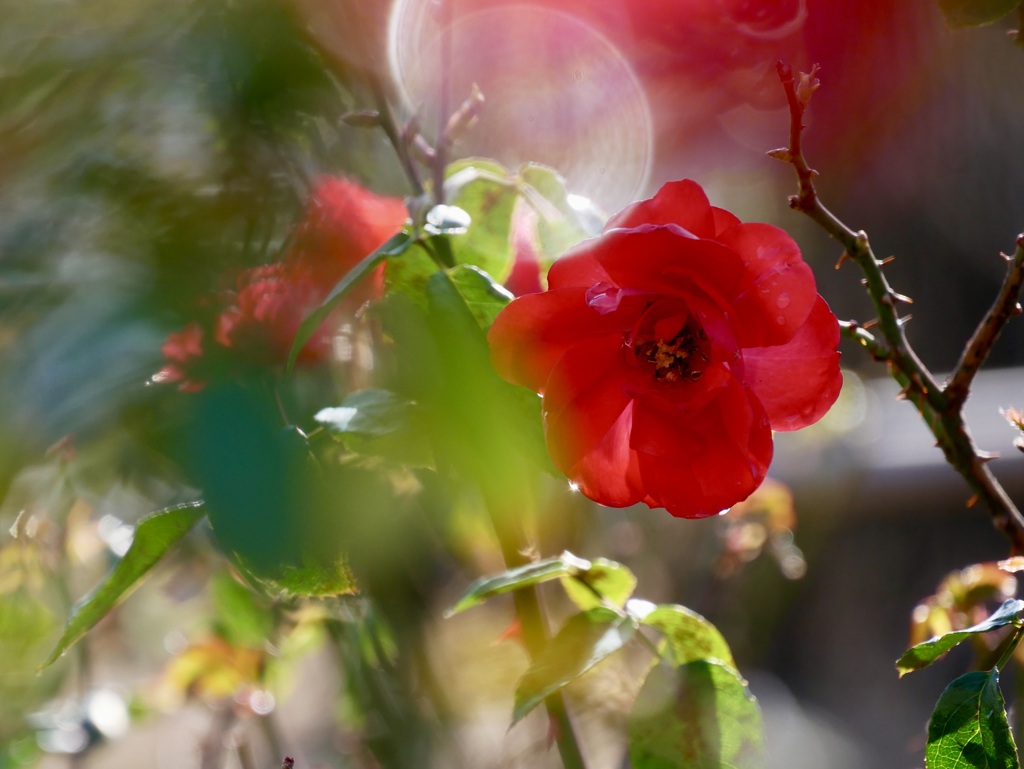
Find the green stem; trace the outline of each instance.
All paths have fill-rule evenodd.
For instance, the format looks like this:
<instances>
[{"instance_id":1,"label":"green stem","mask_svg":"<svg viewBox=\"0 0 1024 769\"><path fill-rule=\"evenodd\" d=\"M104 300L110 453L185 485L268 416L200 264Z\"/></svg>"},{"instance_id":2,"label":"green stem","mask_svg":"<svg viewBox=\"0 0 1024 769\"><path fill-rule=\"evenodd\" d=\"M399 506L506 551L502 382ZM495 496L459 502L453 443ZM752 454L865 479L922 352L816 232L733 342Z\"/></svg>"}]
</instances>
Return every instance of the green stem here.
<instances>
[{"instance_id":1,"label":"green stem","mask_svg":"<svg viewBox=\"0 0 1024 769\"><path fill-rule=\"evenodd\" d=\"M515 511L506 510L507 506L498 504L494 495L488 495L485 490L486 503L507 569L515 568L530 563L525 535ZM515 611L521 627L522 640L531 661L544 651L549 639L546 621L541 608L538 594L534 586L516 590L513 594ZM564 698L559 690L545 699L546 709L555 726L555 739L565 769L587 769L578 743L573 725L567 711Z\"/></svg>"},{"instance_id":2,"label":"green stem","mask_svg":"<svg viewBox=\"0 0 1024 769\"><path fill-rule=\"evenodd\" d=\"M1006 664L1010 661L1018 645L1024 637L1024 627L1019 626L1015 628L1015 632L1012 638L1003 651L995 667L1001 672Z\"/></svg>"}]
</instances>

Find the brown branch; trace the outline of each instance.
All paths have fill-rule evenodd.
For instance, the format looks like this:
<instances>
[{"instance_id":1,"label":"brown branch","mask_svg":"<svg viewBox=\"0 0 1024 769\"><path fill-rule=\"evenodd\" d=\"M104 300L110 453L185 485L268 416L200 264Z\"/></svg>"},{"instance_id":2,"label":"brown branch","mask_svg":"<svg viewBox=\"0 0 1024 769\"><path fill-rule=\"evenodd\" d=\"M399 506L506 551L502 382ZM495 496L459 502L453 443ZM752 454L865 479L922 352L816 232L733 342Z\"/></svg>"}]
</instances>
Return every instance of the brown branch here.
<instances>
[{"instance_id":1,"label":"brown branch","mask_svg":"<svg viewBox=\"0 0 1024 769\"><path fill-rule=\"evenodd\" d=\"M379 122L394 150L401 166L413 190L414 195L423 195L424 187L410 152L408 139L404 130L400 128L392 110L387 89L379 76L371 72L367 77L370 88L373 94L379 116Z\"/></svg>"},{"instance_id":2,"label":"brown branch","mask_svg":"<svg viewBox=\"0 0 1024 769\"><path fill-rule=\"evenodd\" d=\"M790 207L808 216L844 247L846 259L855 262L865 276L863 282L877 312L879 336L866 331L863 326L850 322L841 324L842 333L865 348L875 359L886 363L890 374L902 388L901 395L914 404L934 436L948 463L964 477L974 494L990 511L994 525L1008 537L1014 553L1024 553L1024 518L986 465L993 457L977 449L962 415L963 398L958 395L958 388L967 387L1005 322L1004 312L1012 314L1024 275L1024 269L1016 264L1024 261L1023 246L1018 240L1018 251L1000 298L976 333L964 356L971 361L958 367L958 386L950 393L942 389L906 339L896 305L909 300L891 288L881 268L890 260L879 261L875 256L865 233L853 231L824 206L819 199L814 184L817 172L808 165L802 149L803 119L810 98L819 85L816 66L795 78L791 69L780 62L777 68L786 94L790 112L790 145L768 154L792 165L798 177L799 193L789 198Z\"/></svg>"},{"instance_id":3,"label":"brown branch","mask_svg":"<svg viewBox=\"0 0 1024 769\"><path fill-rule=\"evenodd\" d=\"M791 119L789 148L772 151L771 155L792 164L799 179L799 194L790 197L789 205L812 219L843 246L848 259L857 264L865 277L865 285L875 307L883 343L889 348L886 359L899 369L906 372L913 388L919 388L921 397L937 410L943 410L946 405L941 388L907 342L896 304L907 300L891 288L882 270L883 262L875 258L866 233L853 231L824 206L818 197L813 180L818 174L807 163L802 150L803 116L811 95L818 86L816 65L809 74L801 74L798 82L789 67L779 63L778 69L789 103Z\"/></svg>"},{"instance_id":4,"label":"brown branch","mask_svg":"<svg viewBox=\"0 0 1024 769\"><path fill-rule=\"evenodd\" d=\"M215 712L209 731L202 741L200 755L200 769L221 769L227 748L226 738L234 726L237 720L237 715L234 709L228 706L222 706Z\"/></svg>"},{"instance_id":5,"label":"brown branch","mask_svg":"<svg viewBox=\"0 0 1024 769\"><path fill-rule=\"evenodd\" d=\"M1012 316L1020 313L1021 309L1018 303L1024 286L1024 233L1017 237L1015 256L1004 256L1008 263L1007 272L997 298L978 326L968 343L954 371L945 388L945 393L952 407L960 407L966 401L973 378L984 363L1005 326Z\"/></svg>"}]
</instances>

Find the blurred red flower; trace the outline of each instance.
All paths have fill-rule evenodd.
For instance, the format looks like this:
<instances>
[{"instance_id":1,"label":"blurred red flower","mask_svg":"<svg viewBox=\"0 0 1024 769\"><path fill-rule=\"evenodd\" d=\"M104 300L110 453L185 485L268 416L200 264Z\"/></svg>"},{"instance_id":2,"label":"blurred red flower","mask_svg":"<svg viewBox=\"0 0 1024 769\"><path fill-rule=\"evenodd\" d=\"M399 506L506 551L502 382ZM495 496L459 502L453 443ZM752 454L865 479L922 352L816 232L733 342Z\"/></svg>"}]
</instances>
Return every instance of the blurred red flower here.
<instances>
[{"instance_id":1,"label":"blurred red flower","mask_svg":"<svg viewBox=\"0 0 1024 769\"><path fill-rule=\"evenodd\" d=\"M213 341L246 365L272 365L285 362L297 329L308 313L318 305L348 271L403 227L407 217L403 200L377 195L344 178L324 176L315 181L306 210L282 262L243 270L237 277L235 288L220 298L220 310L213 325ZM162 348L168 364L154 379L159 382L181 382L180 389L201 389L203 379L190 377L188 372L204 354L202 346L203 328L193 322L182 331L170 335ZM329 354L331 333L341 315L353 315L363 303L380 295L382 275L379 271L355 288L338 310L338 314L322 326L301 351L299 361L312 362L324 360Z\"/></svg>"},{"instance_id":2,"label":"blurred red flower","mask_svg":"<svg viewBox=\"0 0 1024 769\"><path fill-rule=\"evenodd\" d=\"M203 352L203 329L198 323L192 322L180 331L169 334L161 349L167 364L153 377L153 381L159 383L176 383L181 391L192 392L202 389L202 376L197 370L200 364Z\"/></svg>"},{"instance_id":3,"label":"blurred red flower","mask_svg":"<svg viewBox=\"0 0 1024 769\"><path fill-rule=\"evenodd\" d=\"M703 190L692 180L667 184L652 199L633 204L610 220L602 236L582 243L553 265L548 275L549 291L517 298L498 316L489 333L493 362L502 377L542 393L547 446L555 464L592 500L617 508L641 502L682 517L697 518L716 514L751 495L764 478L772 456L772 430L795 430L819 420L837 398L842 381L838 363L838 322L817 292L813 275L790 236L770 225L742 223L729 212L711 206Z\"/></svg>"},{"instance_id":4,"label":"blurred red flower","mask_svg":"<svg viewBox=\"0 0 1024 769\"><path fill-rule=\"evenodd\" d=\"M306 273L290 269L282 264L272 264L243 271L239 276L232 304L223 310L217 319L215 333L217 343L238 353L251 363L272 364L286 359L294 336L305 315L327 293L318 288ZM300 352L300 359L309 362L323 359L328 351L329 335L324 325Z\"/></svg>"},{"instance_id":5,"label":"blurred red flower","mask_svg":"<svg viewBox=\"0 0 1024 769\"><path fill-rule=\"evenodd\" d=\"M325 296L343 276L361 260L383 244L403 227L408 216L404 202L399 198L379 196L352 181L339 177L323 176L315 181L303 219L295 231L293 242L284 259L285 264L308 279ZM379 296L383 285L383 266L354 290L347 305L352 311L369 299Z\"/></svg>"}]
</instances>

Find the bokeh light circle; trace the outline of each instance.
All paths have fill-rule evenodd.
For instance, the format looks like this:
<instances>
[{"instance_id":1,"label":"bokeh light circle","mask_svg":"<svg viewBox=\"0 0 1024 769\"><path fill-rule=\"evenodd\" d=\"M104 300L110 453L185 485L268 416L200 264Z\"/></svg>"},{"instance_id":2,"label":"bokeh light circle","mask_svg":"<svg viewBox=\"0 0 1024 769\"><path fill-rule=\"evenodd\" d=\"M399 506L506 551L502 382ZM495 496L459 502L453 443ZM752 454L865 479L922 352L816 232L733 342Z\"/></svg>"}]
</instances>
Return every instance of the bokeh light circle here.
<instances>
[{"instance_id":1,"label":"bokeh light circle","mask_svg":"<svg viewBox=\"0 0 1024 769\"><path fill-rule=\"evenodd\" d=\"M427 0L397 0L389 27L389 61L406 108L419 116L425 132L433 136L441 90L442 39L450 40L450 89L452 109L468 96L476 83L485 97L478 122L456 147L456 156L490 156L512 169L529 160L552 165L567 178L571 190L591 198L606 210L614 211L637 197L645 188L650 170L653 139L651 113L643 86L620 51L606 37L578 18L536 5L508 5L456 14L444 37L435 5Z\"/></svg>"}]
</instances>

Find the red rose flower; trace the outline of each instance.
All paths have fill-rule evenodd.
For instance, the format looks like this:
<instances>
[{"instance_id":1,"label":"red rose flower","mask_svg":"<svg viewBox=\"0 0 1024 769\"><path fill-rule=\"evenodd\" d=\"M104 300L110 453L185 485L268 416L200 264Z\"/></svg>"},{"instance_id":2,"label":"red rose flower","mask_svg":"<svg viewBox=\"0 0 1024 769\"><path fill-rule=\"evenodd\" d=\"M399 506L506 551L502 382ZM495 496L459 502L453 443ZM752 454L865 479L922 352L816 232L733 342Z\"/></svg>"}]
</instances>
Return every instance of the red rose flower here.
<instances>
[{"instance_id":1,"label":"red rose flower","mask_svg":"<svg viewBox=\"0 0 1024 769\"><path fill-rule=\"evenodd\" d=\"M780 229L764 224L745 224L726 211L711 206L702 189L691 180L667 184L653 199L634 204L611 219L601 237L582 243L554 264L548 275L549 291L517 298L497 317L489 333L493 362L502 377L541 393L547 445L554 462L592 500L617 508L643 502L684 518L712 516L749 496L763 480L772 456L772 430L795 430L817 421L836 400L841 386L837 320L817 292L813 275L792 239Z\"/></svg>"}]
</instances>

